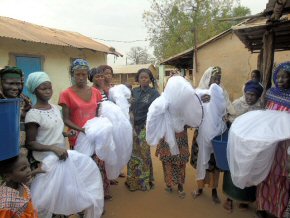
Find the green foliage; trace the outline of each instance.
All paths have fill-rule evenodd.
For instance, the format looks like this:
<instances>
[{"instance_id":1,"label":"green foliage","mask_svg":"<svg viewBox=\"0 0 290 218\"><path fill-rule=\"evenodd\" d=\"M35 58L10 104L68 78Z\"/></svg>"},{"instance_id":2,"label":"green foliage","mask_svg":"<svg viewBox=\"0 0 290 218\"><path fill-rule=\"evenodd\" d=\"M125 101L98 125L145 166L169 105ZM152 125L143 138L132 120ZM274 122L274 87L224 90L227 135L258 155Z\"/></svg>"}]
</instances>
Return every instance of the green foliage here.
<instances>
[{"instance_id":1,"label":"green foliage","mask_svg":"<svg viewBox=\"0 0 290 218\"><path fill-rule=\"evenodd\" d=\"M216 19L249 15L250 11L249 9L240 5L238 0L152 0L152 2L150 10L144 12L143 17L149 36L150 43L154 48L154 55L159 61L169 57L194 46L194 29L197 33L197 44L206 40L230 28L236 22L221 22Z\"/></svg>"}]
</instances>

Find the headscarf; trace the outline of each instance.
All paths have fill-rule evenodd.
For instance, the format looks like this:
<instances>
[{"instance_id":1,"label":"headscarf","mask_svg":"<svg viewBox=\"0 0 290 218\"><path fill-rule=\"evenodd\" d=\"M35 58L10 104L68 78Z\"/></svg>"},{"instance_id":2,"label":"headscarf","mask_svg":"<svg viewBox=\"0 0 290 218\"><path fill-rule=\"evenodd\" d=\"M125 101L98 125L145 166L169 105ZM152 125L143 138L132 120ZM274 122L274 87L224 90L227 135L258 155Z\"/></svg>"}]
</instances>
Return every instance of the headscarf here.
<instances>
[{"instance_id":1,"label":"headscarf","mask_svg":"<svg viewBox=\"0 0 290 218\"><path fill-rule=\"evenodd\" d=\"M219 67L209 67L204 73L199 83L198 88L203 89L209 89L210 84L209 84L212 77L212 76L221 75L222 71L221 73L221 68Z\"/></svg>"},{"instance_id":2,"label":"headscarf","mask_svg":"<svg viewBox=\"0 0 290 218\"><path fill-rule=\"evenodd\" d=\"M71 70L72 72L76 70L80 70L82 69L89 70L89 65L87 61L83 59L78 59L74 60L71 66Z\"/></svg>"},{"instance_id":3,"label":"headscarf","mask_svg":"<svg viewBox=\"0 0 290 218\"><path fill-rule=\"evenodd\" d=\"M50 79L48 75L44 72L36 72L29 74L29 75L26 82L26 86L28 90L31 94L34 94L36 88L41 84L45 82L50 82Z\"/></svg>"},{"instance_id":4,"label":"headscarf","mask_svg":"<svg viewBox=\"0 0 290 218\"><path fill-rule=\"evenodd\" d=\"M221 68L217 66L213 67L210 67L206 70L201 78L201 79L198 86L199 89L209 89L210 85L210 83L209 85L212 76L213 76L221 75L222 73ZM229 101L229 96L227 92L221 84L219 85L222 87L225 99L227 103L227 113L232 114L234 114L235 113L232 105L230 99Z\"/></svg>"},{"instance_id":5,"label":"headscarf","mask_svg":"<svg viewBox=\"0 0 290 218\"><path fill-rule=\"evenodd\" d=\"M94 82L93 81L94 76L98 74L102 74L103 72L101 68L99 67L97 68L92 68L89 72L88 78L90 82Z\"/></svg>"},{"instance_id":6,"label":"headscarf","mask_svg":"<svg viewBox=\"0 0 290 218\"><path fill-rule=\"evenodd\" d=\"M253 92L258 96L256 97L260 98L263 92L263 87L259 82L252 80L248 81L245 85L244 89L244 93L245 93L249 91Z\"/></svg>"},{"instance_id":7,"label":"headscarf","mask_svg":"<svg viewBox=\"0 0 290 218\"><path fill-rule=\"evenodd\" d=\"M290 73L290 62L284 62L277 66L277 67L274 71L273 79L276 87L273 87L268 90L266 94L266 99L267 101L271 101L277 104L290 108L290 89L286 90L284 90L278 87L277 80L278 74L280 70L285 70L289 75Z\"/></svg>"}]
</instances>

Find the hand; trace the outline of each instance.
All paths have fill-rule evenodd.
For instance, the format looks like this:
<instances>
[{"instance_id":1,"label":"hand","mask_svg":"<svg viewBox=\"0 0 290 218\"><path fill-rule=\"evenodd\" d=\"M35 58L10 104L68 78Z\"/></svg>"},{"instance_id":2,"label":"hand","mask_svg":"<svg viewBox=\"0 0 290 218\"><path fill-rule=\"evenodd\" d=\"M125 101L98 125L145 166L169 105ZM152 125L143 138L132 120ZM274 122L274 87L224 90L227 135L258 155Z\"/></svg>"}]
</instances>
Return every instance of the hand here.
<instances>
[{"instance_id":1,"label":"hand","mask_svg":"<svg viewBox=\"0 0 290 218\"><path fill-rule=\"evenodd\" d=\"M32 177L38 174L42 173L46 173L46 171L42 169L42 167L41 163L37 165L39 166L31 172Z\"/></svg>"},{"instance_id":2,"label":"hand","mask_svg":"<svg viewBox=\"0 0 290 218\"><path fill-rule=\"evenodd\" d=\"M67 137L72 138L70 137L75 137L77 135L77 131L72 129L67 133Z\"/></svg>"},{"instance_id":3,"label":"hand","mask_svg":"<svg viewBox=\"0 0 290 218\"><path fill-rule=\"evenodd\" d=\"M58 156L59 160L66 160L68 156L67 150L63 148L56 146L54 146L53 151L57 156Z\"/></svg>"},{"instance_id":4,"label":"hand","mask_svg":"<svg viewBox=\"0 0 290 218\"><path fill-rule=\"evenodd\" d=\"M207 94L203 94L205 95L201 96L201 100L203 103L207 103L211 101L210 100L211 96Z\"/></svg>"}]
</instances>

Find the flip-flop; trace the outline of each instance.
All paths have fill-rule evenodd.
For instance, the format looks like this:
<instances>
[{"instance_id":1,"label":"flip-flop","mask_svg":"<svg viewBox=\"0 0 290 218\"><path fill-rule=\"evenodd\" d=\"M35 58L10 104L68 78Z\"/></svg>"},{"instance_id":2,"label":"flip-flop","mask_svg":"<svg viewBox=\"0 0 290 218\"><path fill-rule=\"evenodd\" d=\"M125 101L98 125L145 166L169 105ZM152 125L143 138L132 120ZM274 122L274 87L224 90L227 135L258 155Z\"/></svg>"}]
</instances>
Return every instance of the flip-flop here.
<instances>
[{"instance_id":1,"label":"flip-flop","mask_svg":"<svg viewBox=\"0 0 290 218\"><path fill-rule=\"evenodd\" d=\"M191 193L192 197L195 199L203 194L201 193L203 192L200 192L197 190L192 192Z\"/></svg>"},{"instance_id":2,"label":"flip-flop","mask_svg":"<svg viewBox=\"0 0 290 218\"><path fill-rule=\"evenodd\" d=\"M179 198L184 199L186 195L187 194L183 191L178 191L178 194Z\"/></svg>"},{"instance_id":3,"label":"flip-flop","mask_svg":"<svg viewBox=\"0 0 290 218\"><path fill-rule=\"evenodd\" d=\"M166 187L165 190L166 192L171 193L173 192L172 188L170 187Z\"/></svg>"}]
</instances>

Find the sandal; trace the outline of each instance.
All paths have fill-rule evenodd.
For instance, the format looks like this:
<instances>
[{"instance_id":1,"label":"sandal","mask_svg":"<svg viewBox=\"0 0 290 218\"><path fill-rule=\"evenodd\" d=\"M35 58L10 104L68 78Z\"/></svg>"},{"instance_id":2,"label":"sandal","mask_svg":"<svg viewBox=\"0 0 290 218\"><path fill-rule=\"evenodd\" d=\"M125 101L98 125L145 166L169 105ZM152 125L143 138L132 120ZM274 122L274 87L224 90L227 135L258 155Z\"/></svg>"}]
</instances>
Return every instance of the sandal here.
<instances>
[{"instance_id":1,"label":"sandal","mask_svg":"<svg viewBox=\"0 0 290 218\"><path fill-rule=\"evenodd\" d=\"M122 173L118 176L121 178L125 178L127 176L123 173Z\"/></svg>"},{"instance_id":2,"label":"sandal","mask_svg":"<svg viewBox=\"0 0 290 218\"><path fill-rule=\"evenodd\" d=\"M113 200L112 199L112 196L110 195L105 195L104 198L104 200L109 201Z\"/></svg>"},{"instance_id":3,"label":"sandal","mask_svg":"<svg viewBox=\"0 0 290 218\"><path fill-rule=\"evenodd\" d=\"M203 191L202 189L199 189L195 191L191 193L191 194L194 199L202 195Z\"/></svg>"},{"instance_id":4,"label":"sandal","mask_svg":"<svg viewBox=\"0 0 290 218\"><path fill-rule=\"evenodd\" d=\"M166 192L171 193L173 192L173 189L172 188L167 186L165 189Z\"/></svg>"},{"instance_id":5,"label":"sandal","mask_svg":"<svg viewBox=\"0 0 290 218\"><path fill-rule=\"evenodd\" d=\"M118 185L118 181L116 180L110 180L110 185Z\"/></svg>"},{"instance_id":6,"label":"sandal","mask_svg":"<svg viewBox=\"0 0 290 218\"><path fill-rule=\"evenodd\" d=\"M231 199L227 199L223 205L223 207L228 213L232 213L233 211L233 201Z\"/></svg>"},{"instance_id":7,"label":"sandal","mask_svg":"<svg viewBox=\"0 0 290 218\"><path fill-rule=\"evenodd\" d=\"M187 194L183 191L178 191L178 194L179 198L184 199L186 195Z\"/></svg>"}]
</instances>

